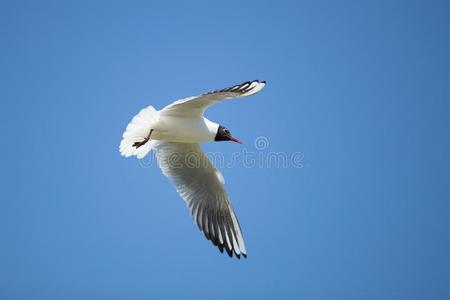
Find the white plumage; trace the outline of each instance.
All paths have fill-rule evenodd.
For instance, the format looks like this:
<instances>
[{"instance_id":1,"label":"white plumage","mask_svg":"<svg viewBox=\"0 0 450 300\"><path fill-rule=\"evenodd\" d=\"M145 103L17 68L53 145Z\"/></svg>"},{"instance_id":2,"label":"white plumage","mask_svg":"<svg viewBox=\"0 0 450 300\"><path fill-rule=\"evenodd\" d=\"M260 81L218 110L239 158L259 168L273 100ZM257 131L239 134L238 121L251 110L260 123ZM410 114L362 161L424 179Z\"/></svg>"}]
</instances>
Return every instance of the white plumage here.
<instances>
[{"instance_id":1,"label":"white plumage","mask_svg":"<svg viewBox=\"0 0 450 300\"><path fill-rule=\"evenodd\" d=\"M159 113L152 106L148 106L148 107L141 110L132 120L128 125L123 135L123 138L120 144L119 149L122 155L126 157L136 155L140 159L146 156L149 152L154 144L153 140L145 144L141 147L137 148L133 147L133 143L143 141L148 134L150 129L158 122L159 117Z\"/></svg>"}]
</instances>

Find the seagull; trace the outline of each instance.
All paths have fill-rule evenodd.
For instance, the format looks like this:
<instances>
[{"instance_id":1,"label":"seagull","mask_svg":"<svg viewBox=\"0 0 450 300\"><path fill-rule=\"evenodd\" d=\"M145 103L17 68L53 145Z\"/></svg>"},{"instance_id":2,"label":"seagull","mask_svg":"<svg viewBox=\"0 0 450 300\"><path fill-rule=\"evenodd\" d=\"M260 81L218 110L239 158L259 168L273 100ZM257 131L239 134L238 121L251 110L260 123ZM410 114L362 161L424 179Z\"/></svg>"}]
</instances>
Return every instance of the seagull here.
<instances>
[{"instance_id":1,"label":"seagull","mask_svg":"<svg viewBox=\"0 0 450 300\"><path fill-rule=\"evenodd\" d=\"M198 143L207 142L231 141L241 144L240 140L234 137L227 128L204 117L205 110L210 106L226 100L252 95L262 90L266 83L265 81L255 80L245 82L234 86L209 92L196 96L178 100L158 111L154 107L149 106L141 110L128 125L123 135L119 149L121 154L126 157L135 156L139 159L143 158L153 149L159 166L165 176L169 179L185 202L194 221L205 236L209 240L223 253L225 251L231 258L234 253L237 258L248 256L240 226L224 187L224 179L222 175L209 160Z\"/></svg>"}]
</instances>

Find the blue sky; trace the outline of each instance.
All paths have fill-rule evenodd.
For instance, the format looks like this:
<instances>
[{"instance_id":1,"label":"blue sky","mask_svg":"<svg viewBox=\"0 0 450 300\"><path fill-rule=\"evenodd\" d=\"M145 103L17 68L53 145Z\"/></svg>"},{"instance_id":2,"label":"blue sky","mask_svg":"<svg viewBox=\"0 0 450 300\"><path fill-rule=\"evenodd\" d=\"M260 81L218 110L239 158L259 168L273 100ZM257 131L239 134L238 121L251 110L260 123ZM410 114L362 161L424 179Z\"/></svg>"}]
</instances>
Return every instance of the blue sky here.
<instances>
[{"instance_id":1,"label":"blue sky","mask_svg":"<svg viewBox=\"0 0 450 300\"><path fill-rule=\"evenodd\" d=\"M5 299L199 299L252 299L440 299L450 299L449 143L450 7L447 1L303 1L279 2L249 1L193 2L0 1L0 20L2 157L0 215L0 298ZM246 242L249 258L237 261L221 254L205 239L193 223L182 200L156 166L144 167L134 158L125 159L117 152L122 133L132 116L148 104L160 108L174 100L253 79L267 79L267 87L257 96L216 106L207 111L209 118L228 127L245 144L219 143L204 145L206 151L221 152L227 157L243 149L255 151L253 141L262 135L270 142L266 152L303 153L302 168L247 168L242 165L222 169Z\"/></svg>"}]
</instances>

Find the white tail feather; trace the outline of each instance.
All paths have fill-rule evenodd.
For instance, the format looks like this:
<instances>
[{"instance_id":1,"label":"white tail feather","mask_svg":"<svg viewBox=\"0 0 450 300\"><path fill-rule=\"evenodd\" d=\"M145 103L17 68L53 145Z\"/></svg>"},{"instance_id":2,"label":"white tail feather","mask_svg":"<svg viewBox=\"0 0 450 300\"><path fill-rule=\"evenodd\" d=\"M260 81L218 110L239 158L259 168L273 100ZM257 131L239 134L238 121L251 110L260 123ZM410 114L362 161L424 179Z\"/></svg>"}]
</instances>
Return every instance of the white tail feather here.
<instances>
[{"instance_id":1,"label":"white tail feather","mask_svg":"<svg viewBox=\"0 0 450 300\"><path fill-rule=\"evenodd\" d=\"M127 157L135 155L140 159L144 157L150 152L155 141L150 140L139 148L133 146L134 143L144 141L147 136L152 128L153 124L158 121L158 112L152 106L148 106L148 107L141 110L132 120L128 125L124 134L119 148L120 152L123 156Z\"/></svg>"}]
</instances>

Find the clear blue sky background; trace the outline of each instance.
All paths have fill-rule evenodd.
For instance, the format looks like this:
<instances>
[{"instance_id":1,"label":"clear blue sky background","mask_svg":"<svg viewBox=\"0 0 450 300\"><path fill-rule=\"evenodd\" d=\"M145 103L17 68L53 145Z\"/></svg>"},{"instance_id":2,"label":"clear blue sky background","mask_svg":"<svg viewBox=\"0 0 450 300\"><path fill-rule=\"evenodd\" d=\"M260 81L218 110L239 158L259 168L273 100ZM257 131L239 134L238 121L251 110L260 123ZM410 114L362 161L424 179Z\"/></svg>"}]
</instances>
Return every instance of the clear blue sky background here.
<instances>
[{"instance_id":1,"label":"clear blue sky background","mask_svg":"<svg viewBox=\"0 0 450 300\"><path fill-rule=\"evenodd\" d=\"M0 299L238 299L366 299L450 299L449 145L450 79L450 6L447 1L312 1L275 2L253 1L190 2L0 1L1 120ZM124 159L117 150L123 131L133 115L148 104L160 108L173 100L252 79L265 79L269 83L259 95L212 108L207 116L229 127L246 144L220 143L206 145L205 149L230 154L245 147L251 151L255 137L264 136L270 140L269 151L304 154L303 168L224 168L227 187L242 226L249 254L246 260L231 259L217 251L198 231L180 198L157 167L143 168L135 158Z\"/></svg>"}]
</instances>

